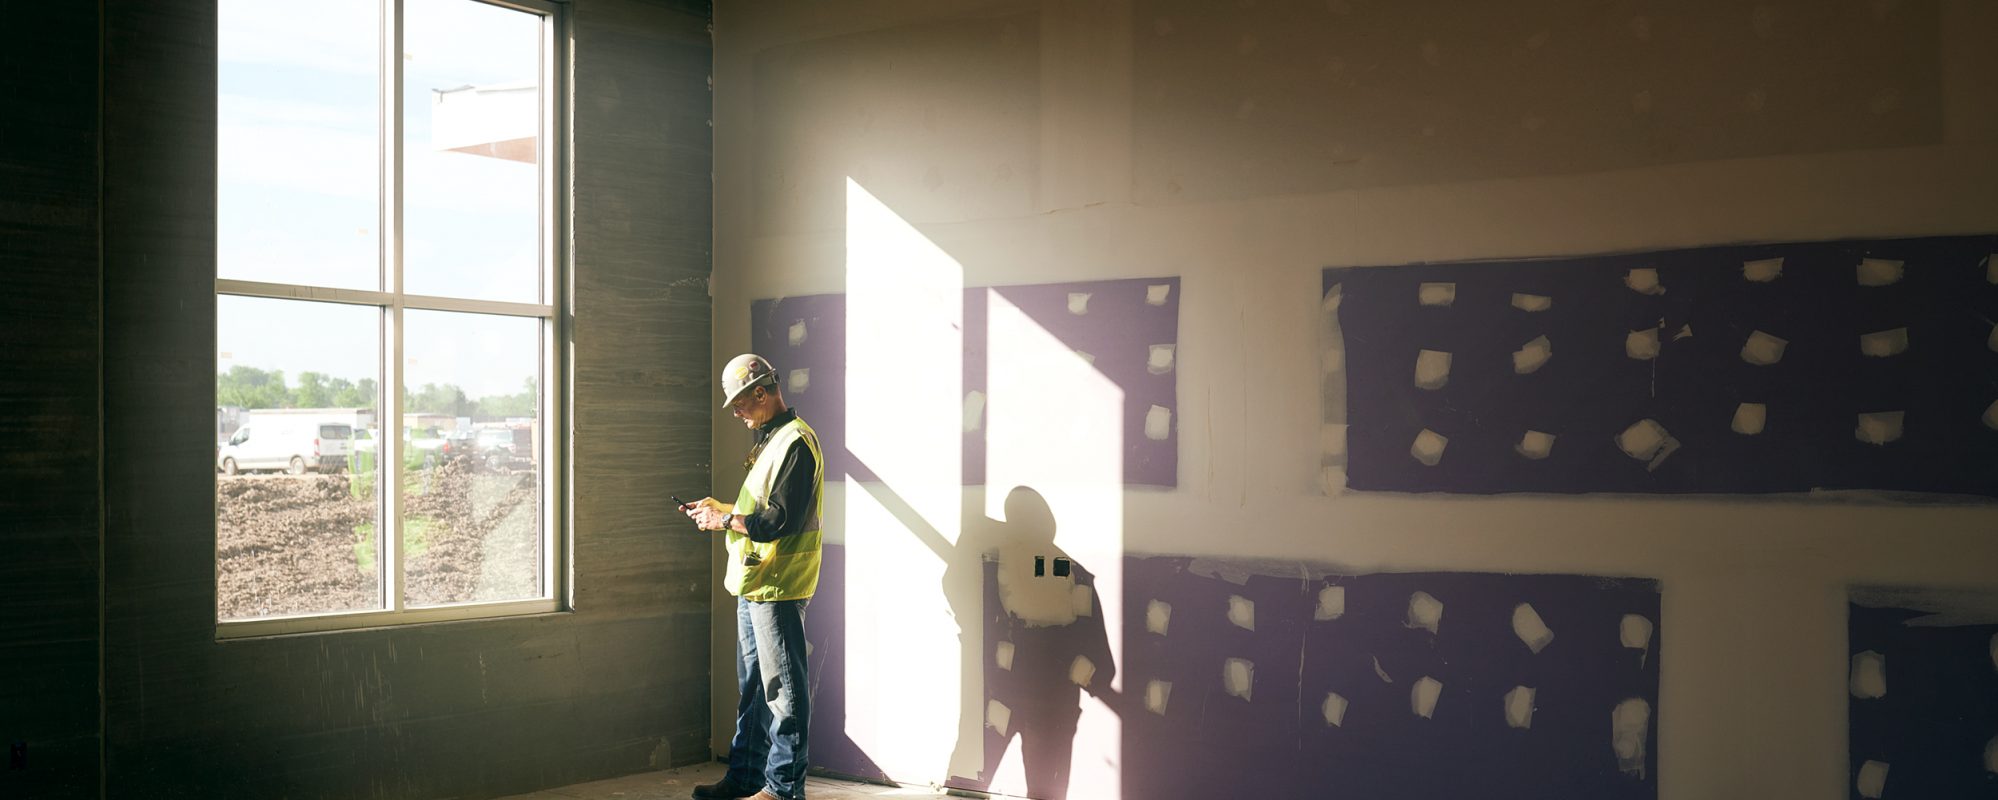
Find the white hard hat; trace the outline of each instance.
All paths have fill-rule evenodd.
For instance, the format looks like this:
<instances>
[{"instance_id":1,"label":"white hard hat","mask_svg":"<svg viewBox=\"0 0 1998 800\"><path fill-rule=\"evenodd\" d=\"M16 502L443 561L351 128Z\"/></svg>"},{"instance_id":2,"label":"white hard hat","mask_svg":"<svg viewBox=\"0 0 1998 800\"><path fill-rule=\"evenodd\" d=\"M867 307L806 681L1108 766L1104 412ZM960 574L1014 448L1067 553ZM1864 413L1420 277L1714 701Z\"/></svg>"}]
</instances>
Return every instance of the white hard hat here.
<instances>
[{"instance_id":1,"label":"white hard hat","mask_svg":"<svg viewBox=\"0 0 1998 800\"><path fill-rule=\"evenodd\" d=\"M766 359L751 353L746 353L733 358L722 371L721 380L725 409L737 400L740 395L758 385L776 386L778 379L777 373Z\"/></svg>"}]
</instances>

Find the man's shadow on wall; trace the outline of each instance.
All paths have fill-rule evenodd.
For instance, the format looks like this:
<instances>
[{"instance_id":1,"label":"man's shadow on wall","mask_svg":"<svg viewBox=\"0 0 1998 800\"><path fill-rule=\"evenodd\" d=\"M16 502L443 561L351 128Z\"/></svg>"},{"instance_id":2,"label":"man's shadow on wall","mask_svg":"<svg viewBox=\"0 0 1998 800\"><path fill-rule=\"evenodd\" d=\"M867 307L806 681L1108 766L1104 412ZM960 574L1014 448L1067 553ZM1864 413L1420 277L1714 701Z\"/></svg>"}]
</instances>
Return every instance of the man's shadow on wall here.
<instances>
[{"instance_id":1,"label":"man's shadow on wall","mask_svg":"<svg viewBox=\"0 0 1998 800\"><path fill-rule=\"evenodd\" d=\"M960 697L960 713L981 721L976 733L961 733L950 766L976 761L976 776L950 776L948 787L990 792L1006 751L1018 736L1027 795L1038 800L1066 800L1083 693L1094 696L1120 715L1126 715L1124 696L1110 688L1116 673L1094 575L1055 545L1057 522L1043 495L1028 486L1015 486L1006 496L1004 521L983 516L984 501L966 502L955 545L850 452L850 485L860 486L946 563L941 588L960 631L959 669L961 687L985 686L982 698ZM968 635L972 626L979 626L983 636Z\"/></svg>"}]
</instances>

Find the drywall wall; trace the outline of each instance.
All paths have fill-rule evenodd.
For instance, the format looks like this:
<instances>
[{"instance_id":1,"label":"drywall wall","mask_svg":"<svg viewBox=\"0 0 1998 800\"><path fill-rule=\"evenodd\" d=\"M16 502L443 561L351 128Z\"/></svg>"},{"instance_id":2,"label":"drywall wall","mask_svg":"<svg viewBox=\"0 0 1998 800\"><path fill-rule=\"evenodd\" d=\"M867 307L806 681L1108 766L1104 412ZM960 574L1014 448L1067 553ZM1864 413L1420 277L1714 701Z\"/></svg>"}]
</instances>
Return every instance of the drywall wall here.
<instances>
[{"instance_id":1,"label":"drywall wall","mask_svg":"<svg viewBox=\"0 0 1998 800\"><path fill-rule=\"evenodd\" d=\"M1998 510L1988 505L1911 506L1805 498L1322 494L1320 304L1324 268L1625 253L1735 243L1990 233L1998 214L1998 105L1987 39L1998 9L1966 0L1807 3L1535 2L1474 11L1441 2L1009 2L950 4L881 0L853 3L775 2L717 12L715 363L748 347L755 300L847 293L846 446L868 454L878 481L834 484L825 507L833 541L842 543L846 592L813 620L843 635L841 665L820 671L842 689L835 760L909 780L943 782L991 766L954 745L988 729L983 667L965 657L987 626L951 613L982 596L980 555L955 544L1008 519L1002 502L1013 485L1037 488L1061 526L1058 546L1095 571L1114 654L1146 631L1124 613L1123 555L1335 563L1343 575L1388 572L1556 573L1651 578L1661 589L1655 788L1658 798L1832 797L1847 793L1845 586L1985 583L1998 556ZM1105 478L1116 459L1084 422L1116 398L1027 330L1006 340L1045 361L1040 374L1004 377L1025 402L1007 423L1011 463L963 489L955 354L966 352L959 314L917 299L976 287L1179 276L1177 486L1132 489ZM1115 710L1083 701L1072 765L1115 785L1121 728ZM732 492L743 432L716 420L716 489ZM716 638L714 674L730 675L727 637ZM728 709L733 686L719 679L713 701Z\"/></svg>"},{"instance_id":2,"label":"drywall wall","mask_svg":"<svg viewBox=\"0 0 1998 800\"><path fill-rule=\"evenodd\" d=\"M572 612L517 618L217 642L211 432L215 322L215 4L199 2L103 3L101 27L88 10L35 29L61 59L17 74L35 83L33 114L8 116L9 129L32 116L42 188L9 180L8 220L36 221L37 248L6 248L34 281L13 317L61 363L9 352L47 382L7 395L67 413L8 415L33 426L27 436L51 461L7 460L38 498L8 531L25 531L26 560L8 559L11 588L44 591L29 607L45 621L7 629L9 652L27 656L27 673L10 686L47 693L46 703L4 704L7 737L32 736L29 770L51 770L33 796L113 797L490 797L707 759L708 555L702 542L668 529L662 485L699 485L708 471L708 308L710 45L706 4L591 0L569 4L574 45L572 362ZM97 64L102 64L102 157L96 152ZM104 434L101 483L95 454L99 401ZM96 576L102 530L102 607Z\"/></svg>"},{"instance_id":3,"label":"drywall wall","mask_svg":"<svg viewBox=\"0 0 1998 800\"><path fill-rule=\"evenodd\" d=\"M100 736L98 670L101 531L99 370L98 147L98 10L93 3L8 8L11 17L37 34L0 56L0 93L8 98L9 110L0 124L0 237L0 269L14 284L0 297L0 421L0 586L0 795L15 797L85 797L97 793Z\"/></svg>"}]
</instances>

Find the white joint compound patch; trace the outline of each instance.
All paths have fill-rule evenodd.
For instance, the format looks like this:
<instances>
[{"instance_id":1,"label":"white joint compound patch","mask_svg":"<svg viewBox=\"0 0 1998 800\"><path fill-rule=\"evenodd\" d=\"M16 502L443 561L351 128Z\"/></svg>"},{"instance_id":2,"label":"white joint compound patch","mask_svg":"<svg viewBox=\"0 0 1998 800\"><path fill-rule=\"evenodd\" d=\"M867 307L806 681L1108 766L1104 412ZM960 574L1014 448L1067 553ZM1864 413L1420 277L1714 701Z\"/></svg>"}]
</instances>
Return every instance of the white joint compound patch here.
<instances>
[{"instance_id":1,"label":"white joint compound patch","mask_svg":"<svg viewBox=\"0 0 1998 800\"><path fill-rule=\"evenodd\" d=\"M1440 600L1423 591L1417 591L1410 595L1404 626L1411 628L1427 630L1433 634L1440 632L1440 621L1443 615L1444 605Z\"/></svg>"},{"instance_id":2,"label":"white joint compound patch","mask_svg":"<svg viewBox=\"0 0 1998 800\"><path fill-rule=\"evenodd\" d=\"M1556 439L1556 435L1539 431L1528 430L1523 435L1519 443L1515 445L1516 452L1528 459L1538 460L1547 458L1550 454Z\"/></svg>"},{"instance_id":3,"label":"white joint compound patch","mask_svg":"<svg viewBox=\"0 0 1998 800\"><path fill-rule=\"evenodd\" d=\"M1756 329L1747 339L1740 353L1742 360L1752 365L1766 366L1778 363L1782 359L1788 341Z\"/></svg>"},{"instance_id":4,"label":"white joint compound patch","mask_svg":"<svg viewBox=\"0 0 1998 800\"><path fill-rule=\"evenodd\" d=\"M1874 333L1865 334L1860 337L1860 350L1862 354L1869 357L1882 358L1897 355L1906 351L1908 347L1908 329L1903 327Z\"/></svg>"},{"instance_id":5,"label":"white joint compound patch","mask_svg":"<svg viewBox=\"0 0 1998 800\"><path fill-rule=\"evenodd\" d=\"M1373 669L1378 678L1385 683L1392 683L1393 681L1389 674L1385 672L1376 655L1372 660Z\"/></svg>"},{"instance_id":6,"label":"white joint compound patch","mask_svg":"<svg viewBox=\"0 0 1998 800\"><path fill-rule=\"evenodd\" d=\"M1171 372L1174 368L1175 352L1175 345L1170 344L1150 345L1147 363L1147 370L1150 374L1161 375Z\"/></svg>"},{"instance_id":7,"label":"white joint compound patch","mask_svg":"<svg viewBox=\"0 0 1998 800\"><path fill-rule=\"evenodd\" d=\"M1898 440L1902 437L1904 428L1904 412L1900 411L1860 413L1857 417L1857 423L1854 433L1856 439L1869 444L1882 445Z\"/></svg>"},{"instance_id":8,"label":"white joint compound patch","mask_svg":"<svg viewBox=\"0 0 1998 800\"><path fill-rule=\"evenodd\" d=\"M1168 284L1151 284L1146 287L1146 304L1154 306L1162 306L1168 301L1172 286Z\"/></svg>"},{"instance_id":9,"label":"white joint compound patch","mask_svg":"<svg viewBox=\"0 0 1998 800\"><path fill-rule=\"evenodd\" d=\"M1681 444L1653 419L1644 419L1630 426L1617 436L1617 444L1624 453L1634 459L1646 462L1648 471L1657 469Z\"/></svg>"},{"instance_id":10,"label":"white joint compound patch","mask_svg":"<svg viewBox=\"0 0 1998 800\"><path fill-rule=\"evenodd\" d=\"M1092 296L1091 293L1078 293L1067 294L1067 308L1070 313L1076 315L1084 315L1088 313L1088 304Z\"/></svg>"},{"instance_id":11,"label":"white joint compound patch","mask_svg":"<svg viewBox=\"0 0 1998 800\"><path fill-rule=\"evenodd\" d=\"M789 373L787 391L796 394L801 394L807 391L810 384L809 368L801 368L793 370Z\"/></svg>"},{"instance_id":12,"label":"white joint compound patch","mask_svg":"<svg viewBox=\"0 0 1998 800\"><path fill-rule=\"evenodd\" d=\"M1982 416L1983 423L1989 428L1994 430L1998 430L1998 400L1994 400L1987 408Z\"/></svg>"},{"instance_id":13,"label":"white joint compound patch","mask_svg":"<svg viewBox=\"0 0 1998 800\"><path fill-rule=\"evenodd\" d=\"M1619 630L1620 644L1625 648L1647 650L1653 633L1654 625L1648 618L1637 614L1626 614L1620 619Z\"/></svg>"},{"instance_id":14,"label":"white joint compound patch","mask_svg":"<svg viewBox=\"0 0 1998 800\"><path fill-rule=\"evenodd\" d=\"M1456 294L1456 287L1454 283L1444 282L1421 283L1418 290L1418 299L1421 306L1437 306L1445 307L1453 305Z\"/></svg>"},{"instance_id":15,"label":"white joint compound patch","mask_svg":"<svg viewBox=\"0 0 1998 800\"><path fill-rule=\"evenodd\" d=\"M1147 683L1145 694L1145 704L1148 711L1161 716L1165 715L1173 683L1166 681L1152 680Z\"/></svg>"},{"instance_id":16,"label":"white joint compound patch","mask_svg":"<svg viewBox=\"0 0 1998 800\"><path fill-rule=\"evenodd\" d=\"M806 341L807 335L807 327L805 322L801 320L789 325L788 334L788 342L790 346L797 346L801 345Z\"/></svg>"},{"instance_id":17,"label":"white joint compound patch","mask_svg":"<svg viewBox=\"0 0 1998 800\"><path fill-rule=\"evenodd\" d=\"M1172 411L1161 406L1153 405L1149 408L1145 418L1144 429L1145 436L1152 441L1164 441L1169 438L1172 428Z\"/></svg>"},{"instance_id":18,"label":"white joint compound patch","mask_svg":"<svg viewBox=\"0 0 1998 800\"><path fill-rule=\"evenodd\" d=\"M1426 466L1435 466L1440 460L1448 443L1448 438L1428 429L1423 429L1416 437L1410 449L1411 456Z\"/></svg>"},{"instance_id":19,"label":"white joint compound patch","mask_svg":"<svg viewBox=\"0 0 1998 800\"><path fill-rule=\"evenodd\" d=\"M986 396L982 391L972 390L965 395L963 406L963 416L962 423L964 432L971 432L979 430L982 426L983 414L986 403Z\"/></svg>"},{"instance_id":20,"label":"white joint compound patch","mask_svg":"<svg viewBox=\"0 0 1998 800\"><path fill-rule=\"evenodd\" d=\"M1689 322L1682 325L1681 329L1671 337L1673 341L1677 341L1693 337L1693 332Z\"/></svg>"},{"instance_id":21,"label":"white joint compound patch","mask_svg":"<svg viewBox=\"0 0 1998 800\"><path fill-rule=\"evenodd\" d=\"M1516 686L1504 696L1504 712L1508 726L1517 729L1530 729L1536 690L1525 686Z\"/></svg>"},{"instance_id":22,"label":"white joint compound patch","mask_svg":"<svg viewBox=\"0 0 1998 800\"><path fill-rule=\"evenodd\" d=\"M998 700L989 700L986 709L986 719L987 725L993 728L1003 736L1007 735L1010 721L1010 709Z\"/></svg>"},{"instance_id":23,"label":"white joint compound patch","mask_svg":"<svg viewBox=\"0 0 1998 800\"><path fill-rule=\"evenodd\" d=\"M1862 797L1877 799L1882 797L1889 770L1889 763L1869 759L1862 766L1857 777L1855 788Z\"/></svg>"},{"instance_id":24,"label":"white joint compound patch","mask_svg":"<svg viewBox=\"0 0 1998 800\"><path fill-rule=\"evenodd\" d=\"M1148 601L1146 616L1146 630L1151 633L1157 634L1162 636L1168 633L1172 611L1171 605L1165 602L1157 600Z\"/></svg>"},{"instance_id":25,"label":"white joint compound patch","mask_svg":"<svg viewBox=\"0 0 1998 800\"><path fill-rule=\"evenodd\" d=\"M1731 424L1731 430L1738 434L1747 435L1758 435L1765 429L1767 416L1767 408L1765 404L1757 403L1742 403L1737 406Z\"/></svg>"},{"instance_id":26,"label":"white joint compound patch","mask_svg":"<svg viewBox=\"0 0 1998 800\"><path fill-rule=\"evenodd\" d=\"M1345 611L1345 586L1327 586L1321 588L1318 594L1318 600L1314 613L1314 621L1327 621L1341 618ZM1998 648L1998 638L1994 638L1994 648ZM1994 654L1998 654L1998 649L1994 649Z\"/></svg>"},{"instance_id":27,"label":"white joint compound patch","mask_svg":"<svg viewBox=\"0 0 1998 800\"><path fill-rule=\"evenodd\" d=\"M1629 698L1620 703L1612 710L1612 748L1617 758L1619 770L1642 780L1646 774L1646 755L1651 709L1647 701L1641 698Z\"/></svg>"},{"instance_id":28,"label":"white joint compound patch","mask_svg":"<svg viewBox=\"0 0 1998 800\"><path fill-rule=\"evenodd\" d=\"M1329 497L1341 496L1347 488L1348 478L1346 468L1342 465L1331 465L1320 468L1320 487L1323 494Z\"/></svg>"},{"instance_id":29,"label":"white joint compound patch","mask_svg":"<svg viewBox=\"0 0 1998 800\"><path fill-rule=\"evenodd\" d=\"M1554 632L1546 626L1543 620L1529 603L1521 603L1515 607L1512 616L1512 628L1516 635L1533 653L1537 654L1554 640Z\"/></svg>"},{"instance_id":30,"label":"white joint compound patch","mask_svg":"<svg viewBox=\"0 0 1998 800\"><path fill-rule=\"evenodd\" d=\"M1750 282L1767 283L1775 280L1781 275L1784 261L1782 257L1766 259L1745 261L1742 268L1744 277Z\"/></svg>"},{"instance_id":31,"label":"white joint compound patch","mask_svg":"<svg viewBox=\"0 0 1998 800\"><path fill-rule=\"evenodd\" d=\"M1345 456L1347 452L1347 442L1348 426L1342 422L1321 425L1321 451L1323 455L1336 457Z\"/></svg>"},{"instance_id":32,"label":"white joint compound patch","mask_svg":"<svg viewBox=\"0 0 1998 800\"><path fill-rule=\"evenodd\" d=\"M1899 282L1904 274L1904 262L1899 260L1864 258L1856 268L1856 278L1859 285L1871 287L1887 286Z\"/></svg>"},{"instance_id":33,"label":"white joint compound patch","mask_svg":"<svg viewBox=\"0 0 1998 800\"><path fill-rule=\"evenodd\" d=\"M1652 268L1629 269L1624 281L1625 285L1632 290L1647 295L1659 295L1665 293L1666 289L1661 283L1657 270Z\"/></svg>"},{"instance_id":34,"label":"white joint compound patch","mask_svg":"<svg viewBox=\"0 0 1998 800\"><path fill-rule=\"evenodd\" d=\"M1426 719L1432 718L1443 686L1441 682L1429 676L1424 676L1414 683L1411 690L1411 709L1416 715Z\"/></svg>"},{"instance_id":35,"label":"white joint compound patch","mask_svg":"<svg viewBox=\"0 0 1998 800\"><path fill-rule=\"evenodd\" d=\"M1070 588L1070 603L1076 617L1080 618L1093 617L1094 597L1092 587L1085 585L1077 585Z\"/></svg>"},{"instance_id":36,"label":"white joint compound patch","mask_svg":"<svg viewBox=\"0 0 1998 800\"><path fill-rule=\"evenodd\" d=\"M1072 662L1069 674L1070 681L1080 687L1089 687L1097 668L1091 660L1084 656L1078 655Z\"/></svg>"},{"instance_id":37,"label":"white joint compound patch","mask_svg":"<svg viewBox=\"0 0 1998 800\"><path fill-rule=\"evenodd\" d=\"M1877 699L1885 696L1887 692L1884 654L1868 650L1854 654L1851 658L1849 681L1849 690L1852 696L1859 699Z\"/></svg>"},{"instance_id":38,"label":"white joint compound patch","mask_svg":"<svg viewBox=\"0 0 1998 800\"><path fill-rule=\"evenodd\" d=\"M1551 342L1548 336L1542 335L1530 341L1512 354L1514 370L1516 374L1531 374L1547 363L1551 358Z\"/></svg>"},{"instance_id":39,"label":"white joint compound patch","mask_svg":"<svg viewBox=\"0 0 1998 800\"><path fill-rule=\"evenodd\" d=\"M1658 329L1656 327L1629 331L1626 337L1625 348L1627 357L1636 360L1652 360L1659 356L1661 349Z\"/></svg>"},{"instance_id":40,"label":"white joint compound patch","mask_svg":"<svg viewBox=\"0 0 1998 800\"><path fill-rule=\"evenodd\" d=\"M1987 348L1993 352L1998 352L1998 324L1995 324L1987 338Z\"/></svg>"},{"instance_id":41,"label":"white joint compound patch","mask_svg":"<svg viewBox=\"0 0 1998 800\"><path fill-rule=\"evenodd\" d=\"M1014 662L1015 652L1015 644L1007 641L999 641L995 647L995 663L1000 669L1010 671Z\"/></svg>"},{"instance_id":42,"label":"white joint compound patch","mask_svg":"<svg viewBox=\"0 0 1998 800\"><path fill-rule=\"evenodd\" d=\"M1551 297L1547 296L1519 293L1514 293L1511 297L1511 304L1514 308L1531 313L1542 312L1551 309Z\"/></svg>"},{"instance_id":43,"label":"white joint compound patch","mask_svg":"<svg viewBox=\"0 0 1998 800\"><path fill-rule=\"evenodd\" d=\"M1246 659L1236 658L1229 658L1224 661L1223 678L1224 691L1229 695L1248 700L1252 699L1254 664Z\"/></svg>"},{"instance_id":44,"label":"white joint compound patch","mask_svg":"<svg viewBox=\"0 0 1998 800\"><path fill-rule=\"evenodd\" d=\"M1328 692L1321 706L1321 711L1328 726L1339 727L1343 725L1343 720L1349 705L1348 699L1337 693Z\"/></svg>"},{"instance_id":45,"label":"white joint compound patch","mask_svg":"<svg viewBox=\"0 0 1998 800\"><path fill-rule=\"evenodd\" d=\"M1228 600L1227 618L1230 623L1238 627L1251 631L1255 631L1255 602L1237 595L1231 595Z\"/></svg>"},{"instance_id":46,"label":"white joint compound patch","mask_svg":"<svg viewBox=\"0 0 1998 800\"><path fill-rule=\"evenodd\" d=\"M1417 387L1427 390L1435 390L1443 388L1447 383L1450 370L1452 355L1447 352L1423 349L1419 352L1415 368L1414 382Z\"/></svg>"}]
</instances>

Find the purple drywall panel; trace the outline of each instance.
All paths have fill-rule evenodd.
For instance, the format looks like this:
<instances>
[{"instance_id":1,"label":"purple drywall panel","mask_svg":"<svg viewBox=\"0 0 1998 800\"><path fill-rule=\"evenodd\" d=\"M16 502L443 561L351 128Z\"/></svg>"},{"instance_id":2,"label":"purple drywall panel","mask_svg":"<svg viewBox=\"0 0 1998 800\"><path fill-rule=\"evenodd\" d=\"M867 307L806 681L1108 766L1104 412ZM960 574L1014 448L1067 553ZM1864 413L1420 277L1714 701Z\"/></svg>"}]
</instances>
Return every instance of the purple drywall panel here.
<instances>
[{"instance_id":1,"label":"purple drywall panel","mask_svg":"<svg viewBox=\"0 0 1998 800\"><path fill-rule=\"evenodd\" d=\"M1326 312L1343 338L1343 359L1327 358L1328 382L1325 423L1345 425L1345 486L1355 490L1470 493L1799 493L1822 489L1998 497L1998 279L1998 235L1910 239L1744 245L1572 258L1326 269L1322 289L1340 291ZM1448 353L1447 378L1416 385L1419 353ZM1425 429L1448 440L1428 465L1410 450ZM1550 451L1532 456L1521 446L1528 430L1554 435ZM1552 353L1542 364L1529 356L1541 336ZM1430 303L1419 301L1424 285L1434 288Z\"/></svg>"},{"instance_id":2,"label":"purple drywall panel","mask_svg":"<svg viewBox=\"0 0 1998 800\"><path fill-rule=\"evenodd\" d=\"M1998 593L1857 587L1851 590L1848 608L1848 694L1850 759L1847 796L1859 800L1865 782L1879 779L1884 798L1952 797L1998 797L1998 612Z\"/></svg>"},{"instance_id":3,"label":"purple drywall panel","mask_svg":"<svg viewBox=\"0 0 1998 800\"><path fill-rule=\"evenodd\" d=\"M987 304L993 295L1013 305L1069 348L1092 354L1094 367L1123 391L1124 478L1126 485L1177 486L1177 427L1162 442L1145 436L1146 415L1154 404L1177 413L1175 368L1155 372L1146 366L1153 345L1177 346L1180 279L1168 277L967 289L964 306L963 391L986 390ZM784 373L809 369L809 385L803 392L786 391L786 398L818 432L825 447L829 479L843 480L856 466L845 443L846 296L827 294L753 301L751 308L751 346ZM985 425L964 434L962 475L967 486L985 483ZM1088 293L1087 314L1069 313L1069 296Z\"/></svg>"},{"instance_id":4,"label":"purple drywall panel","mask_svg":"<svg viewBox=\"0 0 1998 800\"><path fill-rule=\"evenodd\" d=\"M951 785L982 790L1001 769L1000 759L1017 736L1023 768L1035 797L1069 798L1067 767L1077 751L1101 748L1072 738L1085 690L1115 710L1123 721L1119 754L1124 798L1213 797L1526 798L1575 797L1645 800L1656 797L1661 595L1656 581L1586 576L1467 573L1401 573L1340 576L1312 564L1297 564L1288 578L1252 574L1258 565L1132 555L1124 558L1123 631L1105 630L1100 596L1092 614L1064 627L1029 627L1002 611L993 562L985 562L983 674L987 693L969 708L997 699L1012 711L1007 733L983 727L984 772ZM825 572L810 621L814 676L813 763L832 772L877 776L879 771L841 732L842 684L837 675L843 618L834 608L847 586L840 546L828 546ZM1613 740L1613 712L1625 704L1645 710L1621 759ZM1523 603L1552 636L1536 653L1516 631L1515 616ZM1231 658L1255 665L1247 699L1226 691L1223 675ZM1515 728L1507 718L1506 695L1521 686L1534 690L1528 726ZM1435 632L1411 623L1411 598L1419 591L1442 604ZM1425 676L1441 684L1430 718L1415 714L1411 690ZM1069 667L1079 655L1098 666L1087 691L1070 681ZM1172 607L1165 634L1148 631L1147 612L1155 600ZM1254 603L1253 631L1230 622L1232 597ZM1147 706L1147 688L1154 680L1173 684L1161 713ZM1347 701L1340 724L1329 724L1324 709L1330 692ZM1000 642L1013 644L1012 670L996 667ZM1089 564L1075 564L1075 583L1095 583ZM1108 656L1113 636L1122 640L1121 664ZM1329 586L1342 593L1336 605L1322 599Z\"/></svg>"}]
</instances>

